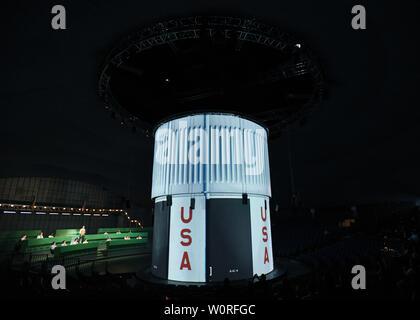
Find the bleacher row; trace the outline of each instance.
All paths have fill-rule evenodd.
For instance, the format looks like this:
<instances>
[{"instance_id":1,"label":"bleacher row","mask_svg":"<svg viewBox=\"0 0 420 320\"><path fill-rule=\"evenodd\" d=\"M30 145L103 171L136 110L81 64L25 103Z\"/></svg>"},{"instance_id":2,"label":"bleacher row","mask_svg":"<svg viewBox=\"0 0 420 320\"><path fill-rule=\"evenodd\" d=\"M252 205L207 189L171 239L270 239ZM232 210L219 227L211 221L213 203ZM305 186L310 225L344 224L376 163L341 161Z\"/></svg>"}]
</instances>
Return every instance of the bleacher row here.
<instances>
[{"instance_id":1,"label":"bleacher row","mask_svg":"<svg viewBox=\"0 0 420 320\"><path fill-rule=\"evenodd\" d=\"M75 238L79 238L79 229L62 229L56 230L55 236L37 239L42 230L26 230L20 231L0 232L0 254L3 255L12 253L31 254L46 253L50 252L51 247L55 242L56 246L53 252L54 257L70 257L96 253L97 251L130 249L146 245L149 241L149 237L153 228L148 227L144 228L99 228L96 234L86 234L84 237L88 242L71 245L70 244ZM26 241L20 239L26 234ZM61 246L64 241L69 245Z\"/></svg>"}]
</instances>

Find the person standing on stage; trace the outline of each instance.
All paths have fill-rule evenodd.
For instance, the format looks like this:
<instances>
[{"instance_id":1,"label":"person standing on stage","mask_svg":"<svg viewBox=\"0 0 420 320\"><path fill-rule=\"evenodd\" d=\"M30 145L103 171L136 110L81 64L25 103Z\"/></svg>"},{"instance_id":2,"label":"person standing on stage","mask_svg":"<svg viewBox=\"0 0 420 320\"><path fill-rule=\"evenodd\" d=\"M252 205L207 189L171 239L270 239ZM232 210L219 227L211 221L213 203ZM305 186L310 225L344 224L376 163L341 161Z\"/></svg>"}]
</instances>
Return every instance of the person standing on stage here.
<instances>
[{"instance_id":1,"label":"person standing on stage","mask_svg":"<svg viewBox=\"0 0 420 320\"><path fill-rule=\"evenodd\" d=\"M81 226L83 227L79 230L79 233L81 241L82 242L84 241L85 233L86 233L85 226Z\"/></svg>"}]
</instances>

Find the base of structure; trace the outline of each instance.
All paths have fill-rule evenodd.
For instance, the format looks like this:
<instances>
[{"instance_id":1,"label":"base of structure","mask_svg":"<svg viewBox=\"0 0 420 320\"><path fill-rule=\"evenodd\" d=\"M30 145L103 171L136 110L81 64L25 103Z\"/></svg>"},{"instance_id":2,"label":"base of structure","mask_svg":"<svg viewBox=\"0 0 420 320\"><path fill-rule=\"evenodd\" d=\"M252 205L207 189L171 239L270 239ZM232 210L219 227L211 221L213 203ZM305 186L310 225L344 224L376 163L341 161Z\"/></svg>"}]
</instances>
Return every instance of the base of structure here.
<instances>
[{"instance_id":1,"label":"base of structure","mask_svg":"<svg viewBox=\"0 0 420 320\"><path fill-rule=\"evenodd\" d=\"M271 239L269 204L269 197L254 195L225 195L197 194L199 195L163 197L156 199L154 214L154 234L152 268L153 275L163 279L190 282L218 282L228 278L232 280L249 279L255 275L268 274L273 270L273 259Z\"/></svg>"},{"instance_id":2,"label":"base of structure","mask_svg":"<svg viewBox=\"0 0 420 320\"><path fill-rule=\"evenodd\" d=\"M219 286L224 285L226 280L219 281L203 282L196 282L178 281L160 278L153 275L151 266L141 270L136 273L136 277L141 281L145 283L158 285L179 286L187 286L206 287ZM267 281L274 281L278 280L282 278L287 274L286 270L276 267L269 273L264 276ZM239 280L233 280L229 279L229 284L233 287L247 287L251 279L254 283L258 283L262 279L256 277L256 278L243 279Z\"/></svg>"}]
</instances>

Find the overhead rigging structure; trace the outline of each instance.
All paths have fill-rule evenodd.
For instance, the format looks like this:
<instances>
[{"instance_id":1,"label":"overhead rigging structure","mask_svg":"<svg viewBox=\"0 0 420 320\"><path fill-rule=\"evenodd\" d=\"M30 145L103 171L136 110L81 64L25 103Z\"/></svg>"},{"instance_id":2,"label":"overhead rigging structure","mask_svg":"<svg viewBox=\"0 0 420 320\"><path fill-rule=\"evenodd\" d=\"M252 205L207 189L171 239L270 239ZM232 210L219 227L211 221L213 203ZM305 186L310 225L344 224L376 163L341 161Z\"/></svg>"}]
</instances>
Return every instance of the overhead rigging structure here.
<instances>
[{"instance_id":1,"label":"overhead rigging structure","mask_svg":"<svg viewBox=\"0 0 420 320\"><path fill-rule=\"evenodd\" d=\"M268 129L270 137L276 137L288 124L307 117L315 106L322 101L325 86L321 69L314 56L305 44L278 28L259 22L254 19L223 16L194 16L160 22L131 33L112 49L106 58L99 78L99 93L111 115L123 124L140 130L148 136L152 136L154 128L165 121L188 114L206 112L225 112L242 116L254 121Z\"/></svg>"}]
</instances>

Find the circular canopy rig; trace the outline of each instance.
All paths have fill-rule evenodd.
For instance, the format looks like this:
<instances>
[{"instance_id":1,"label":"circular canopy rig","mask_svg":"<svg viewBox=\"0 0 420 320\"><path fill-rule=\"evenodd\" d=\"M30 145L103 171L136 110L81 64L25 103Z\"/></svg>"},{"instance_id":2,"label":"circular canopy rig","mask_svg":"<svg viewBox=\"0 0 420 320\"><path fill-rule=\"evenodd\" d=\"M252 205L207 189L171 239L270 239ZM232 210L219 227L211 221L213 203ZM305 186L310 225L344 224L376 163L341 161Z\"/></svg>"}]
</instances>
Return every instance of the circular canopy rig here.
<instances>
[{"instance_id":1,"label":"circular canopy rig","mask_svg":"<svg viewBox=\"0 0 420 320\"><path fill-rule=\"evenodd\" d=\"M149 137L158 123L172 118L200 112L216 112L237 114L255 121L268 129L271 138L277 136L285 126L306 116L322 99L324 83L320 68L306 46L278 28L257 22L253 19L219 16L196 16L170 20L152 25L128 36L115 48L111 51L106 60L99 81L99 94L114 117L123 123L142 130Z\"/></svg>"}]
</instances>

